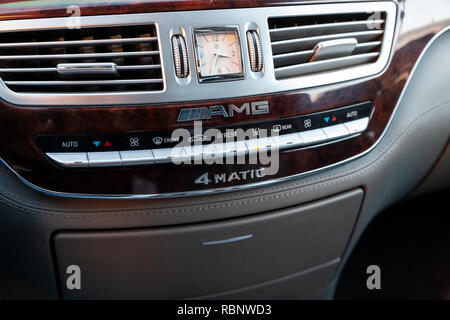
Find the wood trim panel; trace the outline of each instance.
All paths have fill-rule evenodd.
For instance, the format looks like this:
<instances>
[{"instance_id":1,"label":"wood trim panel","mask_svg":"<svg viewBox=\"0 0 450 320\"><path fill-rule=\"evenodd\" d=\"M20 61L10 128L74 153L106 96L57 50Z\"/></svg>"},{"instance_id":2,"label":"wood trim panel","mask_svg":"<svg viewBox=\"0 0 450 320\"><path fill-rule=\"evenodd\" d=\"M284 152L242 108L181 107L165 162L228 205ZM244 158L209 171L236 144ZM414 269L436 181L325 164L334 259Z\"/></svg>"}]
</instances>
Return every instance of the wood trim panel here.
<instances>
[{"instance_id":1,"label":"wood trim panel","mask_svg":"<svg viewBox=\"0 0 450 320\"><path fill-rule=\"evenodd\" d=\"M60 192L90 194L148 194L182 192L202 189L219 188L274 179L298 174L324 167L349 158L368 150L380 137L392 115L395 106L414 65L423 49L434 35L447 25L448 21L430 19L418 25L414 16L425 14L412 9L407 14L401 13L400 27L390 66L380 76L332 85L272 95L168 105L113 106L109 108L92 106L79 108L23 107L0 102L0 155L16 173L31 183L45 189ZM282 118L333 109L369 100L374 102L375 109L367 131L357 137L318 147L280 152L280 169L276 175L250 181L233 181L225 184L211 185L195 185L194 180L206 172L210 174L258 169L262 165L181 165L163 164L134 167L82 169L62 169L52 164L34 145L33 136L40 134L123 133L142 130L168 130L186 126L175 121L181 108L208 106L218 104L241 104L245 102L268 100L272 113L265 115L256 115L251 118L238 115L233 119L212 118L203 122L204 127ZM261 5L265 1L249 1L253 5ZM437 10L442 10L442 2L440 8L430 9L430 16ZM402 2L400 7L407 10L407 6ZM189 1L193 7L199 1ZM220 0L211 2L220 5Z\"/></svg>"},{"instance_id":2,"label":"wood trim panel","mask_svg":"<svg viewBox=\"0 0 450 320\"><path fill-rule=\"evenodd\" d=\"M203 10L220 9L243 8L269 6L278 6L305 3L318 2L315 0L304 0L300 1L294 0L194 0L140 0L136 1L126 0L114 0L104 1L96 1L80 3L78 5L81 11L81 15L87 16L94 15L120 14L177 11ZM34 1L7 0L5 1L0 0L0 20L24 19L37 18L62 17L68 16L67 9L70 6L76 4L76 1L66 0L55 1L51 5L47 2L38 0Z\"/></svg>"}]
</instances>

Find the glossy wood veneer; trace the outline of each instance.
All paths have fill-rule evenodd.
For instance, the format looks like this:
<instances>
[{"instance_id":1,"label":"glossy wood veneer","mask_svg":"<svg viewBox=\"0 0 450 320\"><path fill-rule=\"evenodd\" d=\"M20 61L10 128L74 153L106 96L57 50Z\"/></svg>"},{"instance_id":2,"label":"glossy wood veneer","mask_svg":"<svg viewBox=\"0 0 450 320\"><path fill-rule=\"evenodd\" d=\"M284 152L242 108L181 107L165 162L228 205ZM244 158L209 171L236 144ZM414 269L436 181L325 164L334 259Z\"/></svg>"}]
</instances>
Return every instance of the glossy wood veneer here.
<instances>
[{"instance_id":1,"label":"glossy wood veneer","mask_svg":"<svg viewBox=\"0 0 450 320\"><path fill-rule=\"evenodd\" d=\"M203 10L219 9L242 8L269 6L278 6L294 4L315 2L315 0L305 0L301 1L285 0L140 0L134 1L126 0L94 1L77 3L76 1L64 0L54 1L54 3L45 2L38 0L36 1L0 0L0 20L39 18L60 17L68 16L67 9L70 5L78 4L82 16L95 15L121 14L156 12L180 11Z\"/></svg>"}]
</instances>

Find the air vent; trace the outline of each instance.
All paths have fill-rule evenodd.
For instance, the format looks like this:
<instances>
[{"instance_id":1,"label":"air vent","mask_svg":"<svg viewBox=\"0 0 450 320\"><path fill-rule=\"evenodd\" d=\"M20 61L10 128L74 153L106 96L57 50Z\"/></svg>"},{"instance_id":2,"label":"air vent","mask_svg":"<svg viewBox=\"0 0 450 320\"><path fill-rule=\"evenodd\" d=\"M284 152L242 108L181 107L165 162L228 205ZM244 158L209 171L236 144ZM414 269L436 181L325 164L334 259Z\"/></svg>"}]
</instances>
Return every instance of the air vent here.
<instances>
[{"instance_id":1,"label":"air vent","mask_svg":"<svg viewBox=\"0 0 450 320\"><path fill-rule=\"evenodd\" d=\"M8 88L15 92L26 93L80 93L162 91L164 86L157 32L154 23L145 25L93 27L77 29L69 29L65 28L34 31L0 32L0 77Z\"/></svg>"},{"instance_id":2,"label":"air vent","mask_svg":"<svg viewBox=\"0 0 450 320\"><path fill-rule=\"evenodd\" d=\"M353 66L375 63L380 55L384 33L386 13L382 12L371 13L333 14L300 16L278 17L269 18L268 22L275 70L275 78L279 80L346 68Z\"/></svg>"}]
</instances>

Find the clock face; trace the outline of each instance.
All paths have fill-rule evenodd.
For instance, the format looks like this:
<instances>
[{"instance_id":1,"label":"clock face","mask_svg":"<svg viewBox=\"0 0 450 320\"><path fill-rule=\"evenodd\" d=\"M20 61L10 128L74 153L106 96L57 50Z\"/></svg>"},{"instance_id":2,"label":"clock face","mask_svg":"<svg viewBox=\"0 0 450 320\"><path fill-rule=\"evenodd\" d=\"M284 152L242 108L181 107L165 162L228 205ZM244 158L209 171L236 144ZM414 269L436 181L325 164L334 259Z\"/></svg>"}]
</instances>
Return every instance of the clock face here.
<instances>
[{"instance_id":1,"label":"clock face","mask_svg":"<svg viewBox=\"0 0 450 320\"><path fill-rule=\"evenodd\" d=\"M216 29L198 30L194 30L194 37L196 49L198 75L200 82L211 81L221 81L243 79L243 71L240 44L237 28L218 28Z\"/></svg>"}]
</instances>

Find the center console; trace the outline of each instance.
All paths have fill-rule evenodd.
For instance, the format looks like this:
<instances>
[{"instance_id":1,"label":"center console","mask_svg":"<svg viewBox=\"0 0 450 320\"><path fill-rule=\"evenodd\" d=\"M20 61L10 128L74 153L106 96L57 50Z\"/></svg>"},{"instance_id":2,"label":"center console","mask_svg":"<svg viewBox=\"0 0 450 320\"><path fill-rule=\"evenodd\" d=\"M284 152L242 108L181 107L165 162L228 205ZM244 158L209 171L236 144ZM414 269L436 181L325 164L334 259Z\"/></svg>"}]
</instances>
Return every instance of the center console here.
<instances>
[{"instance_id":1,"label":"center console","mask_svg":"<svg viewBox=\"0 0 450 320\"><path fill-rule=\"evenodd\" d=\"M213 0L159 0L113 1L104 2L82 1L69 7L67 1L1 1L0 8L0 253L0 298L50 299L199 298L218 299L330 298L349 254L372 219L386 207L403 198L425 179L448 143L448 31L448 0L438 0L425 4L419 1ZM75 272L82 273L79 284L71 282Z\"/></svg>"},{"instance_id":2,"label":"center console","mask_svg":"<svg viewBox=\"0 0 450 320\"><path fill-rule=\"evenodd\" d=\"M85 197L167 197L229 191L277 182L340 164L368 152L381 137L393 112L401 87L388 88L399 72L388 65L392 58L398 10L394 1L363 3L322 4L180 12L148 13L103 16L93 15L32 20L1 21L0 93L4 100L1 110L5 144L2 158L24 183L43 192L60 196ZM21 123L15 130L8 130L11 123Z\"/></svg>"}]
</instances>

